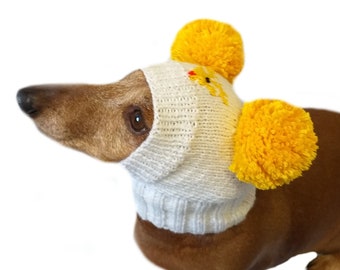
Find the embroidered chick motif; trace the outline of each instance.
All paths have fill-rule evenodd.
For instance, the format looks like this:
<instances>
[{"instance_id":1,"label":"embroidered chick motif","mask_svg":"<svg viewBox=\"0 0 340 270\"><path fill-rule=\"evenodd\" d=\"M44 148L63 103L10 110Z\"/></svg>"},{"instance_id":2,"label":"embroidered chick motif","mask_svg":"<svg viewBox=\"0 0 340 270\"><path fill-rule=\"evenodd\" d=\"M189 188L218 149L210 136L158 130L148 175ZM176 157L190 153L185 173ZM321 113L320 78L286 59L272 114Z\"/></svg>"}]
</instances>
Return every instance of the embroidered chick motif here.
<instances>
[{"instance_id":1,"label":"embroidered chick motif","mask_svg":"<svg viewBox=\"0 0 340 270\"><path fill-rule=\"evenodd\" d=\"M207 88L212 96L219 96L222 100L222 102L226 105L228 105L228 98L226 94L223 90L221 83L220 83L216 80L216 76L214 71L208 68L202 66L198 66L192 70L188 71L189 78L194 81L196 81L201 85Z\"/></svg>"}]
</instances>

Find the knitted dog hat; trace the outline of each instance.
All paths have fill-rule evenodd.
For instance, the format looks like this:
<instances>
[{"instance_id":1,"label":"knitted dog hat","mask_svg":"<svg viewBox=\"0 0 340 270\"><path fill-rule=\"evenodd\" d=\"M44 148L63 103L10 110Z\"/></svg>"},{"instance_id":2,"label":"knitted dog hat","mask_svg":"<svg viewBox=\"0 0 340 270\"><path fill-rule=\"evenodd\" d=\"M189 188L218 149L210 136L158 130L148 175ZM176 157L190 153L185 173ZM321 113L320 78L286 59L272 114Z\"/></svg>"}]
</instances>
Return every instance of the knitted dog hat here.
<instances>
[{"instance_id":1,"label":"knitted dog hat","mask_svg":"<svg viewBox=\"0 0 340 270\"><path fill-rule=\"evenodd\" d=\"M187 233L200 234L221 232L241 222L254 204L256 188L267 189L275 188L300 176L303 171L308 169L316 155L317 139L313 131L313 124L307 112L281 101L273 100L259 100L249 103L243 104L233 91L232 82L243 67L243 51L241 36L230 25L210 20L197 20L186 25L179 32L172 47L171 60L142 70L149 85L153 100L154 112L154 122L148 137L135 152L122 162L132 176L132 185L138 213L142 219L152 222L155 226L179 233Z\"/></svg>"}]
</instances>

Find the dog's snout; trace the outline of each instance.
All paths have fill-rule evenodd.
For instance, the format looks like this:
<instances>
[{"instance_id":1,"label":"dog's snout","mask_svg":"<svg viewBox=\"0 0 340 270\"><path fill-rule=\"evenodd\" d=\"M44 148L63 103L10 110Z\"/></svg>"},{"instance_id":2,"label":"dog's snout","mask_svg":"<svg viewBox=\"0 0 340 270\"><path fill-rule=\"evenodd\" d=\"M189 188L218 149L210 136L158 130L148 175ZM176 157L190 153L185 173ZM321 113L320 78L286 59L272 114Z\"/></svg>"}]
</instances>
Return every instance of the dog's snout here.
<instances>
[{"instance_id":1,"label":"dog's snout","mask_svg":"<svg viewBox=\"0 0 340 270\"><path fill-rule=\"evenodd\" d=\"M39 111L38 105L37 102L33 88L29 87L25 88L24 88L18 91L17 96L17 101L19 106L22 110L24 112L31 117L33 117L37 115Z\"/></svg>"}]
</instances>

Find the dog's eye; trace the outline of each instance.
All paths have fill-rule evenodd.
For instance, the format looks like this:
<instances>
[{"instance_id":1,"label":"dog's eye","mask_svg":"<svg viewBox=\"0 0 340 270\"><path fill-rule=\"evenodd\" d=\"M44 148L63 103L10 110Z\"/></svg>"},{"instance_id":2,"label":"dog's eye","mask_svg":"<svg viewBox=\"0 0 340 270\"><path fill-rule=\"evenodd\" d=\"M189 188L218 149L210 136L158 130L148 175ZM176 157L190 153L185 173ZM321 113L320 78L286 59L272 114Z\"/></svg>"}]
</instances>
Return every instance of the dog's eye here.
<instances>
[{"instance_id":1,"label":"dog's eye","mask_svg":"<svg viewBox=\"0 0 340 270\"><path fill-rule=\"evenodd\" d=\"M138 134L143 134L148 131L148 129L145 123L141 109L137 107L134 107L129 111L127 116L129 123L130 126L133 131L134 132Z\"/></svg>"}]
</instances>

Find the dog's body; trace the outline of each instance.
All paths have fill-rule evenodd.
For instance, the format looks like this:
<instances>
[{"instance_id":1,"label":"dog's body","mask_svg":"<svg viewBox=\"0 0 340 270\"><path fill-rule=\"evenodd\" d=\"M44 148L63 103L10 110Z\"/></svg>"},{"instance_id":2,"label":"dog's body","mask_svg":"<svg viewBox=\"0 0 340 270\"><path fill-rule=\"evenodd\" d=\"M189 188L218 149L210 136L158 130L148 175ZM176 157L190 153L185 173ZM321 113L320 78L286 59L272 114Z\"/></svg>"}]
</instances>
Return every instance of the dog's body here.
<instances>
[{"instance_id":1,"label":"dog's body","mask_svg":"<svg viewBox=\"0 0 340 270\"><path fill-rule=\"evenodd\" d=\"M257 191L255 204L247 216L244 222L221 233L198 236L187 234L181 235L158 229L148 222L137 219L136 232L136 239L146 256L158 264L168 269L226 269L230 270L253 269L266 269L282 263L294 255L311 251L315 251L325 256L320 256L311 264L309 269L340 269L340 173L338 168L340 159L340 115L331 112L319 110L308 110L315 124L315 130L319 137L320 148L317 159L311 169L301 178L289 185L270 191Z\"/></svg>"},{"instance_id":2,"label":"dog's body","mask_svg":"<svg viewBox=\"0 0 340 270\"><path fill-rule=\"evenodd\" d=\"M316 250L319 256L309 264L309 269L315 270L340 269L340 114L322 110L308 109L314 124L319 146L318 155L311 168L292 184L269 191L257 191L255 203L243 222L221 233L197 235L187 233L181 234L158 228L149 222L137 217L135 236L139 246L145 255L156 264L167 269L226 269L230 270L263 269L277 265L297 254ZM141 71L136 71L117 83L100 86L81 85L41 86L22 89L18 94L19 106L33 118L39 129L51 137L64 144L106 161L121 161L131 154L146 138L153 122L152 100L148 85Z\"/></svg>"}]
</instances>

